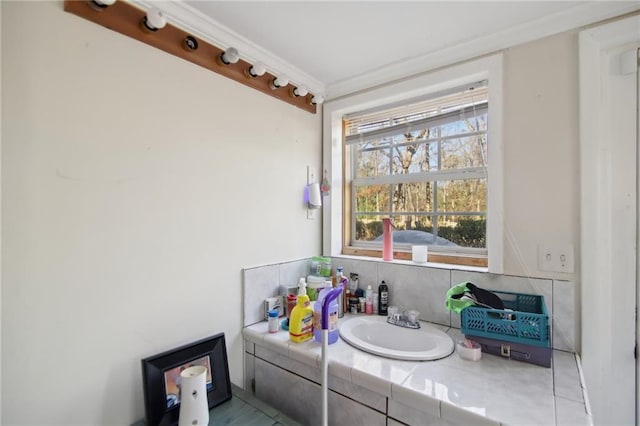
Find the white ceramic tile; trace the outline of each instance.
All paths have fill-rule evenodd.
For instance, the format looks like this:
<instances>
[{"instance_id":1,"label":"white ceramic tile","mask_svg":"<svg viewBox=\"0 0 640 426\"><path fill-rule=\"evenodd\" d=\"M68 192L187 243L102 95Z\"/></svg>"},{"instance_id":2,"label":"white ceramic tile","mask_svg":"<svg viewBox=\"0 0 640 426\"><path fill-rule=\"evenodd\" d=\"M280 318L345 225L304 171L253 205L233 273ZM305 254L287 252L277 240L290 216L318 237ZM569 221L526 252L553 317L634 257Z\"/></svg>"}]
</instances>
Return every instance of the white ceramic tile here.
<instances>
[{"instance_id":1,"label":"white ceramic tile","mask_svg":"<svg viewBox=\"0 0 640 426\"><path fill-rule=\"evenodd\" d=\"M295 420L303 424L312 424L311 419L319 419L321 415L321 398L319 397L321 390L320 386L294 374L289 373L260 359L256 359L255 367L256 379L256 396L263 401Z\"/></svg>"},{"instance_id":2,"label":"white ceramic tile","mask_svg":"<svg viewBox=\"0 0 640 426\"><path fill-rule=\"evenodd\" d=\"M412 407L400 403L394 400L389 400L389 414L388 425L405 425L420 426L451 426L454 424L444 420L438 416L431 415Z\"/></svg>"},{"instance_id":3,"label":"white ceramic tile","mask_svg":"<svg viewBox=\"0 0 640 426\"><path fill-rule=\"evenodd\" d=\"M289 337L288 333L284 331L280 331L277 333L269 333L268 331L264 331L264 336L262 342L256 344L256 355L258 350L258 346L262 346L286 356L290 355L289 354L288 344L289 342Z\"/></svg>"},{"instance_id":4,"label":"white ceramic tile","mask_svg":"<svg viewBox=\"0 0 640 426\"><path fill-rule=\"evenodd\" d=\"M554 387L555 395L567 399L582 403L584 402L580 378L575 357L575 354L556 350L554 350L553 355L554 377Z\"/></svg>"},{"instance_id":5,"label":"white ceramic tile","mask_svg":"<svg viewBox=\"0 0 640 426\"><path fill-rule=\"evenodd\" d=\"M321 417L321 390L320 386L294 374L289 373L261 360L256 359L256 396L298 422L309 425L319 424ZM339 424L384 426L386 422L385 415L369 408L355 401L329 390L328 396L329 412L329 424Z\"/></svg>"},{"instance_id":6,"label":"white ceramic tile","mask_svg":"<svg viewBox=\"0 0 640 426\"><path fill-rule=\"evenodd\" d=\"M261 327L261 323L257 323L250 327L246 327L242 329L242 334L244 339L249 342L256 343L261 343L264 339L266 327L266 322L264 326L265 327Z\"/></svg>"},{"instance_id":7,"label":"white ceramic tile","mask_svg":"<svg viewBox=\"0 0 640 426\"><path fill-rule=\"evenodd\" d=\"M255 347L255 343L247 340L245 340L243 341L244 345L244 351L250 354L254 354Z\"/></svg>"},{"instance_id":8,"label":"white ceramic tile","mask_svg":"<svg viewBox=\"0 0 640 426\"><path fill-rule=\"evenodd\" d=\"M387 396L391 396L391 383L384 379L374 374L370 374L361 370L353 370L352 368L351 377L352 383L356 384L377 393Z\"/></svg>"},{"instance_id":9,"label":"white ceramic tile","mask_svg":"<svg viewBox=\"0 0 640 426\"><path fill-rule=\"evenodd\" d=\"M329 381L329 389L341 394L381 412L386 412L387 397L376 393L357 385L353 384L350 379L350 374L348 375L338 377L333 375L333 371L331 371L332 364L330 367L330 373L328 377Z\"/></svg>"},{"instance_id":10,"label":"white ceramic tile","mask_svg":"<svg viewBox=\"0 0 640 426\"><path fill-rule=\"evenodd\" d=\"M427 392L423 392L423 390L418 387L410 387L397 384L393 384L391 400L398 402L404 405L436 418L440 418L440 400L434 397Z\"/></svg>"},{"instance_id":11,"label":"white ceramic tile","mask_svg":"<svg viewBox=\"0 0 640 426\"><path fill-rule=\"evenodd\" d=\"M388 418L387 422L387 426L404 426L405 424L406 423L401 423L393 419L389 418Z\"/></svg>"},{"instance_id":12,"label":"white ceramic tile","mask_svg":"<svg viewBox=\"0 0 640 426\"><path fill-rule=\"evenodd\" d=\"M378 277L380 282L384 280L389 288L389 305L399 306L400 308L413 309L413 307L404 305L408 298L402 294L402 291L407 289L409 285L416 283L418 278L418 268L411 265L392 263L380 263L378 266ZM424 295L420 295L420 298L427 297ZM417 303L412 301L410 305Z\"/></svg>"},{"instance_id":13,"label":"white ceramic tile","mask_svg":"<svg viewBox=\"0 0 640 426\"><path fill-rule=\"evenodd\" d=\"M255 372L254 368L255 362L255 357L245 352L244 359L244 389L248 392L252 392L252 384L255 377Z\"/></svg>"},{"instance_id":14,"label":"white ceramic tile","mask_svg":"<svg viewBox=\"0 0 640 426\"><path fill-rule=\"evenodd\" d=\"M354 349L354 355L351 361L352 365L351 376L352 382L385 396L391 396L391 385L394 383L401 383L406 379L417 364L416 362L395 360L374 356L358 350Z\"/></svg>"},{"instance_id":15,"label":"white ceramic tile","mask_svg":"<svg viewBox=\"0 0 640 426\"><path fill-rule=\"evenodd\" d=\"M480 362L471 362L456 356L451 356L438 363L421 363L401 386L441 401L441 417L451 422L462 422L470 412L494 421L515 422L522 418L534 424L553 424L553 381L551 369L484 354ZM457 417L446 417L444 410L445 403L450 404L449 413ZM521 390L526 382L526 392Z\"/></svg>"},{"instance_id":16,"label":"white ceramic tile","mask_svg":"<svg viewBox=\"0 0 640 426\"><path fill-rule=\"evenodd\" d=\"M334 392L329 391L328 396L328 423L331 425L351 425L374 426L386 426L386 416L351 399L345 397ZM321 417L307 419L307 424L314 425L321 424Z\"/></svg>"},{"instance_id":17,"label":"white ceramic tile","mask_svg":"<svg viewBox=\"0 0 640 426\"><path fill-rule=\"evenodd\" d=\"M286 355L280 352L276 352L270 349L256 346L256 357L267 361L283 369L320 384L321 374L319 367L315 366L311 366L302 362L290 358Z\"/></svg>"},{"instance_id":18,"label":"white ceramic tile","mask_svg":"<svg viewBox=\"0 0 640 426\"><path fill-rule=\"evenodd\" d=\"M500 422L487 417L478 413L484 410L481 409L473 409L461 408L455 405L443 402L441 407L442 419L457 425L491 426L501 426Z\"/></svg>"},{"instance_id":19,"label":"white ceramic tile","mask_svg":"<svg viewBox=\"0 0 640 426\"><path fill-rule=\"evenodd\" d=\"M580 425L589 426L593 424L592 419L587 413L585 406L583 403L561 398L556 398L556 426L576 426Z\"/></svg>"},{"instance_id":20,"label":"white ceramic tile","mask_svg":"<svg viewBox=\"0 0 640 426\"><path fill-rule=\"evenodd\" d=\"M409 265L381 263L379 267L380 280L384 280L389 287L390 299L390 304L401 308L419 310L421 320L450 326L450 316L444 305L446 294L450 287L450 271L446 270Z\"/></svg>"},{"instance_id":21,"label":"white ceramic tile","mask_svg":"<svg viewBox=\"0 0 640 426\"><path fill-rule=\"evenodd\" d=\"M298 343L288 340L289 355L291 358L307 365L311 367L318 368L320 364L321 344L311 341Z\"/></svg>"},{"instance_id":22,"label":"white ceramic tile","mask_svg":"<svg viewBox=\"0 0 640 426\"><path fill-rule=\"evenodd\" d=\"M460 314L453 312L450 313L451 319L451 327L453 327L459 329L461 328L461 319Z\"/></svg>"},{"instance_id":23,"label":"white ceramic tile","mask_svg":"<svg viewBox=\"0 0 640 426\"><path fill-rule=\"evenodd\" d=\"M247 326L264 320L264 300L268 297L272 297L279 294L279 265L270 265L243 270L243 325Z\"/></svg>"},{"instance_id":24,"label":"white ceramic tile","mask_svg":"<svg viewBox=\"0 0 640 426\"><path fill-rule=\"evenodd\" d=\"M553 347L564 351L575 352L576 346L576 299L575 283L570 281L553 280Z\"/></svg>"},{"instance_id":25,"label":"white ceramic tile","mask_svg":"<svg viewBox=\"0 0 640 426\"><path fill-rule=\"evenodd\" d=\"M328 362L328 373L330 377L334 377L339 378L344 381L351 383L351 367L341 362L329 359ZM320 360L320 368L322 368L322 364Z\"/></svg>"},{"instance_id":26,"label":"white ceramic tile","mask_svg":"<svg viewBox=\"0 0 640 426\"><path fill-rule=\"evenodd\" d=\"M366 289L367 285L371 285L372 289L377 288L380 283L378 279L378 262L374 260L362 260L342 258L332 258L332 267L335 271L335 267L343 267L344 276L350 277L350 273L357 273L359 276L359 287L364 290Z\"/></svg>"},{"instance_id":27,"label":"white ceramic tile","mask_svg":"<svg viewBox=\"0 0 640 426\"><path fill-rule=\"evenodd\" d=\"M297 286L300 278L309 276L310 259L303 259L303 260L281 263L279 266L279 282L280 286L290 287Z\"/></svg>"}]
</instances>

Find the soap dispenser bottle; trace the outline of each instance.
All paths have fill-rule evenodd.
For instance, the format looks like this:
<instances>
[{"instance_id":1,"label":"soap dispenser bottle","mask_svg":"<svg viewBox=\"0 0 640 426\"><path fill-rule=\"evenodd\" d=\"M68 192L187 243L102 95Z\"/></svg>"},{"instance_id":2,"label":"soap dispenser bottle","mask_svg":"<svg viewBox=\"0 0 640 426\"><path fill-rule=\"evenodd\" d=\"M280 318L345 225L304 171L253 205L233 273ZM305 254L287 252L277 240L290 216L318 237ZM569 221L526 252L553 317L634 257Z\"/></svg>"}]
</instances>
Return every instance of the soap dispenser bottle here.
<instances>
[{"instance_id":1,"label":"soap dispenser bottle","mask_svg":"<svg viewBox=\"0 0 640 426\"><path fill-rule=\"evenodd\" d=\"M371 315L369 314L373 314L373 297L371 285L368 285L365 294L365 313Z\"/></svg>"},{"instance_id":2,"label":"soap dispenser bottle","mask_svg":"<svg viewBox=\"0 0 640 426\"><path fill-rule=\"evenodd\" d=\"M297 343L308 341L313 338L313 316L314 312L310 302L309 296L306 293L306 283L304 278L301 278L299 282L297 301L296 306L293 308L289 322L289 332L290 340Z\"/></svg>"},{"instance_id":3,"label":"soap dispenser bottle","mask_svg":"<svg viewBox=\"0 0 640 426\"><path fill-rule=\"evenodd\" d=\"M378 314L381 315L387 316L388 312L389 292L388 286L383 279L378 288Z\"/></svg>"}]
</instances>

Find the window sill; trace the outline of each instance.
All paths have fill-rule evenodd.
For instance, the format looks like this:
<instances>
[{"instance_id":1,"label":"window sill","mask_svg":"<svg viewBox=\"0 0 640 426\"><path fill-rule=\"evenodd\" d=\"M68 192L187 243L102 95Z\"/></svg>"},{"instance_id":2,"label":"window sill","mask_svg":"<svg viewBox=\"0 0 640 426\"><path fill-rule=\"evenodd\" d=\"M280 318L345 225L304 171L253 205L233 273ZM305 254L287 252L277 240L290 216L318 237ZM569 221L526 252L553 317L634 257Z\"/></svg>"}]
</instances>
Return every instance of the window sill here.
<instances>
[{"instance_id":1,"label":"window sill","mask_svg":"<svg viewBox=\"0 0 640 426\"><path fill-rule=\"evenodd\" d=\"M353 251L358 253L350 253L346 252L342 254L331 256L334 258L368 261L376 261L382 263L386 263L408 265L441 269L480 272L488 272L488 268L486 265L486 259L480 259L476 257L470 258L476 260L484 261L485 265L475 265L469 264L437 262L439 255L429 254L429 261L424 263L417 263L410 260L411 254L409 253L394 252L394 259L390 261L383 261L380 254L376 256L374 251L369 251L365 254L363 250L355 249L345 249L345 251ZM464 259L470 259L465 257Z\"/></svg>"}]
</instances>

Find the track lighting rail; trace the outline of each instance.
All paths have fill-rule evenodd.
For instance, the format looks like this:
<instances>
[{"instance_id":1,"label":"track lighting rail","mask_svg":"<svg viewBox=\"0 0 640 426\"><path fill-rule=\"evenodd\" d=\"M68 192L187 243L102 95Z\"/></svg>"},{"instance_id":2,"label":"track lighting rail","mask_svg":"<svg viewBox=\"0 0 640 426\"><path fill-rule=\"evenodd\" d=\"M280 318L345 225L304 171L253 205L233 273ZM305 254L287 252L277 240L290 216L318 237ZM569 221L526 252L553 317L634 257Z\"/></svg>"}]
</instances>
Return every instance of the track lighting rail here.
<instances>
[{"instance_id":1,"label":"track lighting rail","mask_svg":"<svg viewBox=\"0 0 640 426\"><path fill-rule=\"evenodd\" d=\"M307 93L301 84L299 89L289 84L273 85L274 80L287 81L286 77L274 75L266 71L262 74L255 72L257 67L261 72L265 65L250 63L241 59L237 50L233 48L222 49L192 35L168 23L154 31L150 31L149 21L157 22L161 21L158 16L150 17L147 12L139 9L124 1L98 0L88 0L82 1L64 0L64 10L100 25L181 58L243 84L261 92L314 114L316 113L317 105L322 102L322 97ZM159 13L155 9L152 13Z\"/></svg>"}]
</instances>

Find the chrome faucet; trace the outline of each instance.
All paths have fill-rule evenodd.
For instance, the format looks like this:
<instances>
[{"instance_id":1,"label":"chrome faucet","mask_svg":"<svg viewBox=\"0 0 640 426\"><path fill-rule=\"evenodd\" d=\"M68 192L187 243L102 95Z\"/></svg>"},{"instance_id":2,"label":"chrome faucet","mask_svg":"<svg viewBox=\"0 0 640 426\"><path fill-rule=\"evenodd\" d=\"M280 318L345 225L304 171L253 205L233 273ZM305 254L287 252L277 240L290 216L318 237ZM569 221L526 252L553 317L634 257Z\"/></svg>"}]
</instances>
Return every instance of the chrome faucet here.
<instances>
[{"instance_id":1,"label":"chrome faucet","mask_svg":"<svg viewBox=\"0 0 640 426\"><path fill-rule=\"evenodd\" d=\"M414 310L404 310L400 313L397 306L390 306L388 309L388 315L387 322L393 325L401 327L416 329L420 329L419 316L419 312Z\"/></svg>"}]
</instances>

